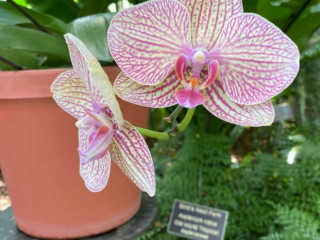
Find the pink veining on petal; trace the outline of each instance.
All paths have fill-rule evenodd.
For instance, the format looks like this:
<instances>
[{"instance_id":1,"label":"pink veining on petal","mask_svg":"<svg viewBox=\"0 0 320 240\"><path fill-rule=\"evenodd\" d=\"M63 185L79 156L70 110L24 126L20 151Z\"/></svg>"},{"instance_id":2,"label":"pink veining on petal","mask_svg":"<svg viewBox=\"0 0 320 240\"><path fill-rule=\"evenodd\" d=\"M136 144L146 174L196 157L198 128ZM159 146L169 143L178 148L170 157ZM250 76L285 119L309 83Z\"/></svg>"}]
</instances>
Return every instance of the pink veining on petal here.
<instances>
[{"instance_id":1,"label":"pink veining on petal","mask_svg":"<svg viewBox=\"0 0 320 240\"><path fill-rule=\"evenodd\" d=\"M92 87L91 86L89 77L88 66L87 68L88 62L93 56L83 43L77 38L71 34L66 34L65 37L66 41L68 45L70 56L73 67L73 68L76 73L82 80L86 86L89 93L90 93Z\"/></svg>"},{"instance_id":2,"label":"pink veining on petal","mask_svg":"<svg viewBox=\"0 0 320 240\"><path fill-rule=\"evenodd\" d=\"M84 110L86 108L90 109L92 106L90 96L87 92L86 87L82 81L74 71L67 71L60 74L51 85L51 92L53 93L53 97L59 106L75 118L79 119L85 116L86 114Z\"/></svg>"},{"instance_id":3,"label":"pink veining on petal","mask_svg":"<svg viewBox=\"0 0 320 240\"><path fill-rule=\"evenodd\" d=\"M241 105L234 102L227 96L222 87L220 80L217 79L214 83L204 90L204 94L207 98L207 101L203 104L205 108L217 117L225 121L235 124L243 126L253 126L251 127L267 126L272 124L274 117L274 110L270 101L267 101L263 103L252 105Z\"/></svg>"},{"instance_id":4,"label":"pink veining on petal","mask_svg":"<svg viewBox=\"0 0 320 240\"><path fill-rule=\"evenodd\" d=\"M86 164L80 164L80 174L85 183L85 184L88 189L89 190L93 192L98 192L104 189L108 181L109 176L110 172L111 160L109 153L106 153L103 157L96 160L91 161ZM79 150L83 150L87 148L88 146L88 133L80 129L79 130ZM80 162L82 162L82 158L80 155Z\"/></svg>"},{"instance_id":5,"label":"pink veining on petal","mask_svg":"<svg viewBox=\"0 0 320 240\"><path fill-rule=\"evenodd\" d=\"M108 78L102 69L99 63L89 51L85 45L77 38L71 34L66 34L65 37L67 42L74 71L77 75L83 82L86 87L86 91L90 96L93 107L100 109L106 108L110 109L116 120L121 124L123 120L119 107L114 96L111 83L110 83Z\"/></svg>"},{"instance_id":6,"label":"pink veining on petal","mask_svg":"<svg viewBox=\"0 0 320 240\"><path fill-rule=\"evenodd\" d=\"M191 15L192 41L194 48L204 48L209 51L214 45L223 27L229 19L233 16L243 12L242 0L182 0L178 0L187 7Z\"/></svg>"},{"instance_id":7,"label":"pink veining on petal","mask_svg":"<svg viewBox=\"0 0 320 240\"><path fill-rule=\"evenodd\" d=\"M165 79L171 72L174 68L174 63L177 56L182 53L186 53L191 50L190 20L188 10L180 2L169 0L153 0L119 12L113 19L108 30L108 41L111 53L116 62L128 77L139 83L147 85L156 85Z\"/></svg>"},{"instance_id":8,"label":"pink veining on petal","mask_svg":"<svg viewBox=\"0 0 320 240\"><path fill-rule=\"evenodd\" d=\"M112 160L116 162L117 164L126 175L130 179L143 191L147 192L150 196L154 196L155 192L155 174L154 167L151 155L149 149L144 140L141 134L129 123L125 122L121 129L115 129L114 134L114 139L110 146L110 152Z\"/></svg>"},{"instance_id":9,"label":"pink veining on petal","mask_svg":"<svg viewBox=\"0 0 320 240\"><path fill-rule=\"evenodd\" d=\"M112 139L112 129L109 128L105 126L101 126L94 134L94 136L93 137L90 133L88 141L90 145L84 150L80 149L78 151L81 158L81 165L86 164L91 161L97 160L105 156L108 151L109 145Z\"/></svg>"},{"instance_id":10,"label":"pink veining on petal","mask_svg":"<svg viewBox=\"0 0 320 240\"><path fill-rule=\"evenodd\" d=\"M219 58L221 82L224 90L231 100L240 104L250 105L264 102L269 99L278 94L291 84L299 70L299 52L297 46L279 29L274 25L263 18L255 14L240 14L230 19L227 23L219 37L215 46L212 55L218 49L218 54L212 57Z\"/></svg>"},{"instance_id":11,"label":"pink veining on petal","mask_svg":"<svg viewBox=\"0 0 320 240\"><path fill-rule=\"evenodd\" d=\"M179 90L175 93L175 97L179 105L183 107L189 108L193 108L204 103L206 101L206 97L196 89L185 88Z\"/></svg>"},{"instance_id":12,"label":"pink veining on petal","mask_svg":"<svg viewBox=\"0 0 320 240\"><path fill-rule=\"evenodd\" d=\"M162 82L157 85L149 86L140 84L132 80L128 77L122 71L117 78L114 84L115 91L118 96L119 97L124 100L135 104L143 106L156 108L165 107L169 107L177 104L174 94L181 86L180 82L177 78L174 71Z\"/></svg>"}]
</instances>

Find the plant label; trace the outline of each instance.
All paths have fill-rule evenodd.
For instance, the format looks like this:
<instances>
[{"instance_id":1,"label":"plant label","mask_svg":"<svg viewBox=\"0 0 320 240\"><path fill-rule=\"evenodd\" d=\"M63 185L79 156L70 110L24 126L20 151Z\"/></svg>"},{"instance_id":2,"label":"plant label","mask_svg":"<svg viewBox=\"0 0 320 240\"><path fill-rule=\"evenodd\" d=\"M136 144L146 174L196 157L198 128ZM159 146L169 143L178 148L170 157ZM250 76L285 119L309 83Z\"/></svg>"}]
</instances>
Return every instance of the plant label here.
<instances>
[{"instance_id":1,"label":"plant label","mask_svg":"<svg viewBox=\"0 0 320 240\"><path fill-rule=\"evenodd\" d=\"M189 239L200 240L223 240L228 216L228 212L221 210L199 205L187 202L176 200L174 203L171 213L169 224L167 229L168 233L178 235Z\"/></svg>"}]
</instances>

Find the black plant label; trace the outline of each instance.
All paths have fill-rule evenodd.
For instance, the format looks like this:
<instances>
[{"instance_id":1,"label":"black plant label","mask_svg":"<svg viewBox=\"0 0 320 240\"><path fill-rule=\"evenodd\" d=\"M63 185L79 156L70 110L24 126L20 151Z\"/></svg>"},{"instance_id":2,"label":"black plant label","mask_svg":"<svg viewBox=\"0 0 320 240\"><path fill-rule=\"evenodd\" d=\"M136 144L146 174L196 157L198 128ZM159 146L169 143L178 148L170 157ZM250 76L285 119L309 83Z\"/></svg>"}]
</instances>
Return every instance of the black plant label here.
<instances>
[{"instance_id":1,"label":"black plant label","mask_svg":"<svg viewBox=\"0 0 320 240\"><path fill-rule=\"evenodd\" d=\"M191 203L178 200L175 200L171 213L169 224L167 229L168 233L181 236L186 238L198 240L223 240L228 216L228 212L221 210L199 205Z\"/></svg>"}]
</instances>

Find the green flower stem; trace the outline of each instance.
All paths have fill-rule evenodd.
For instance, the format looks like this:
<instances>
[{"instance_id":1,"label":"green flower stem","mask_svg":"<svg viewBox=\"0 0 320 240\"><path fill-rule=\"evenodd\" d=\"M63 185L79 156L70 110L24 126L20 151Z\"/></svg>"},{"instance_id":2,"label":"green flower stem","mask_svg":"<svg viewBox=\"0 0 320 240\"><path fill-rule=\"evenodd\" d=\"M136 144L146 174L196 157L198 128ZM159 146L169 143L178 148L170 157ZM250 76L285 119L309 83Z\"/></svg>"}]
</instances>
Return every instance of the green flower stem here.
<instances>
[{"instance_id":1,"label":"green flower stem","mask_svg":"<svg viewBox=\"0 0 320 240\"><path fill-rule=\"evenodd\" d=\"M169 134L167 132L163 132L153 131L148 129L137 127L135 127L142 135L150 137L161 140L168 140L169 138Z\"/></svg>"},{"instance_id":2,"label":"green flower stem","mask_svg":"<svg viewBox=\"0 0 320 240\"><path fill-rule=\"evenodd\" d=\"M184 108L178 105L178 107L170 114L169 118L171 122L176 120L179 115L183 109Z\"/></svg>"},{"instance_id":3,"label":"green flower stem","mask_svg":"<svg viewBox=\"0 0 320 240\"><path fill-rule=\"evenodd\" d=\"M176 127L179 132L183 132L187 127L190 123L195 111L195 108L189 108L186 115L182 121L182 122L177 125Z\"/></svg>"},{"instance_id":4,"label":"green flower stem","mask_svg":"<svg viewBox=\"0 0 320 240\"><path fill-rule=\"evenodd\" d=\"M180 132L184 131L190 123L195 111L195 108L189 109L188 109L187 113L182 122L176 125L170 130L167 132L160 132L147 129L138 127L135 127L142 135L150 137L161 140L168 140L171 135L174 136L177 131Z\"/></svg>"}]
</instances>

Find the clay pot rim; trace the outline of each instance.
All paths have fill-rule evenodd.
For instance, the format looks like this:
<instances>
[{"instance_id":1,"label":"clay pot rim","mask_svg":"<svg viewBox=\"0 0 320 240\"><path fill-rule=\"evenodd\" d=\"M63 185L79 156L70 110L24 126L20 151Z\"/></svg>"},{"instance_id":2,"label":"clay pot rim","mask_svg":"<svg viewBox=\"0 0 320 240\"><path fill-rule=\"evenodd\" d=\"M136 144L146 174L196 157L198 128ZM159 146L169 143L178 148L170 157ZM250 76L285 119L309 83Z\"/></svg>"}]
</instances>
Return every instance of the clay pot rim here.
<instances>
[{"instance_id":1,"label":"clay pot rim","mask_svg":"<svg viewBox=\"0 0 320 240\"><path fill-rule=\"evenodd\" d=\"M0 99L19 99L42 98L51 98L52 94L50 90L50 87L53 81L59 74L63 72L72 70L72 68L55 68L53 69L45 69L29 70L7 71L0 72ZM107 72L109 68L111 71L115 71L119 69L118 66L106 66L102 68L104 68Z\"/></svg>"}]
</instances>

